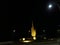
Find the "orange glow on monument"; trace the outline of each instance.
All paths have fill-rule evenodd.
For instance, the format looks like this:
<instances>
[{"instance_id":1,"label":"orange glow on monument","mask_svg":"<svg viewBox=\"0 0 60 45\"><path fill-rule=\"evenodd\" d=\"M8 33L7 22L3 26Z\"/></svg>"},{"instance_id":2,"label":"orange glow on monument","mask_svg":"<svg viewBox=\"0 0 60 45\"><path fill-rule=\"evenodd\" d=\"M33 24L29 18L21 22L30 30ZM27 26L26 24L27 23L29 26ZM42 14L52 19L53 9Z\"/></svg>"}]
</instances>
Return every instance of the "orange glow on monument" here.
<instances>
[{"instance_id":1,"label":"orange glow on monument","mask_svg":"<svg viewBox=\"0 0 60 45\"><path fill-rule=\"evenodd\" d=\"M32 42L34 40L36 40L36 29L34 28L33 21L32 24L31 30L27 31L30 33L31 37L28 39L29 38L25 38L19 39L20 41L25 43Z\"/></svg>"},{"instance_id":2,"label":"orange glow on monument","mask_svg":"<svg viewBox=\"0 0 60 45\"><path fill-rule=\"evenodd\" d=\"M36 29L34 29L34 26L32 21L31 33L31 37L32 36L35 41L36 39Z\"/></svg>"}]
</instances>

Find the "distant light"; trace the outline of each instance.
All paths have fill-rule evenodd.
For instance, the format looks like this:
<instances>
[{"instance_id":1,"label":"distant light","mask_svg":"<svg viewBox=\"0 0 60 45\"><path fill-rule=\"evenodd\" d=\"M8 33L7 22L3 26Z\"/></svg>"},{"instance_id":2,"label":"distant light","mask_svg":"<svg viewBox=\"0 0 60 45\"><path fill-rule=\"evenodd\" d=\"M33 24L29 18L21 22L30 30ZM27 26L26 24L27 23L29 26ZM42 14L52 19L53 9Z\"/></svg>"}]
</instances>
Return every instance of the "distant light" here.
<instances>
[{"instance_id":1,"label":"distant light","mask_svg":"<svg viewBox=\"0 0 60 45\"><path fill-rule=\"evenodd\" d=\"M58 40L56 41L60 43L60 39L56 39Z\"/></svg>"},{"instance_id":2,"label":"distant light","mask_svg":"<svg viewBox=\"0 0 60 45\"><path fill-rule=\"evenodd\" d=\"M30 30L29 31L30 33Z\"/></svg>"},{"instance_id":3,"label":"distant light","mask_svg":"<svg viewBox=\"0 0 60 45\"><path fill-rule=\"evenodd\" d=\"M49 5L49 8L53 7L51 6L53 5Z\"/></svg>"},{"instance_id":4,"label":"distant light","mask_svg":"<svg viewBox=\"0 0 60 45\"><path fill-rule=\"evenodd\" d=\"M27 43L32 41L29 40L26 40L24 41L23 42Z\"/></svg>"},{"instance_id":5,"label":"distant light","mask_svg":"<svg viewBox=\"0 0 60 45\"><path fill-rule=\"evenodd\" d=\"M44 39L47 39L45 36Z\"/></svg>"},{"instance_id":6,"label":"distant light","mask_svg":"<svg viewBox=\"0 0 60 45\"><path fill-rule=\"evenodd\" d=\"M21 40L20 38L19 40Z\"/></svg>"},{"instance_id":7,"label":"distant light","mask_svg":"<svg viewBox=\"0 0 60 45\"><path fill-rule=\"evenodd\" d=\"M53 40L53 38L50 39Z\"/></svg>"},{"instance_id":8,"label":"distant light","mask_svg":"<svg viewBox=\"0 0 60 45\"><path fill-rule=\"evenodd\" d=\"M60 30L57 30L57 32L60 32Z\"/></svg>"},{"instance_id":9,"label":"distant light","mask_svg":"<svg viewBox=\"0 0 60 45\"><path fill-rule=\"evenodd\" d=\"M45 32L45 30L42 31Z\"/></svg>"},{"instance_id":10,"label":"distant light","mask_svg":"<svg viewBox=\"0 0 60 45\"><path fill-rule=\"evenodd\" d=\"M36 37L33 37L34 40L36 40Z\"/></svg>"},{"instance_id":11,"label":"distant light","mask_svg":"<svg viewBox=\"0 0 60 45\"><path fill-rule=\"evenodd\" d=\"M25 40L25 38L22 39Z\"/></svg>"},{"instance_id":12,"label":"distant light","mask_svg":"<svg viewBox=\"0 0 60 45\"><path fill-rule=\"evenodd\" d=\"M48 7L49 9L52 8L52 4L49 4Z\"/></svg>"},{"instance_id":13,"label":"distant light","mask_svg":"<svg viewBox=\"0 0 60 45\"><path fill-rule=\"evenodd\" d=\"M14 33L16 30L13 30Z\"/></svg>"}]
</instances>

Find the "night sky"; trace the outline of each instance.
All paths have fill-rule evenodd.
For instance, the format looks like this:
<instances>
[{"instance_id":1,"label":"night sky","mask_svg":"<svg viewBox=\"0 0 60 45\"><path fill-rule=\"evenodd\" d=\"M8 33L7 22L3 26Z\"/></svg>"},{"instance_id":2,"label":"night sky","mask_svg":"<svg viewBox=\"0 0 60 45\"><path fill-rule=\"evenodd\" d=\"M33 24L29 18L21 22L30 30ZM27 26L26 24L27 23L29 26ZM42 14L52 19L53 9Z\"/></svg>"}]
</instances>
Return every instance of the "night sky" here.
<instances>
[{"instance_id":1,"label":"night sky","mask_svg":"<svg viewBox=\"0 0 60 45\"><path fill-rule=\"evenodd\" d=\"M34 25L37 31L37 33L39 35L41 34L40 31L42 31L43 29L46 29L48 33L50 31L53 32L53 31L56 33L56 30L58 29L57 25L60 25L60 10L59 7L57 6L57 3L60 5L58 2L60 1L55 1L55 0L52 1L48 1L48 0L41 0L40 1L38 0L36 1L36 0L28 1L27 3L26 1L22 1L22 3L20 3L21 1L19 2L19 1L14 1L14 3L12 2L12 4L11 7L9 8L11 10L9 11L9 15L7 14L8 16L6 16L7 18L4 19L3 21L4 23L3 24L4 26L2 26L2 30L0 31L1 32L1 34L0 33L1 37L0 38L1 40L10 40L11 39L12 40L12 37L14 37L13 35L14 35L13 30L15 29L16 30L16 33L15 33L16 34L15 37L16 37L17 34L17 37L19 37L20 38L22 34L22 36L27 36L29 34L27 33L29 29L31 28L32 21L34 22ZM52 10L50 10L46 8L48 7L48 4L51 2L53 4L53 7ZM7 19L8 18L8 20ZM57 3L56 3L57 2Z\"/></svg>"}]
</instances>

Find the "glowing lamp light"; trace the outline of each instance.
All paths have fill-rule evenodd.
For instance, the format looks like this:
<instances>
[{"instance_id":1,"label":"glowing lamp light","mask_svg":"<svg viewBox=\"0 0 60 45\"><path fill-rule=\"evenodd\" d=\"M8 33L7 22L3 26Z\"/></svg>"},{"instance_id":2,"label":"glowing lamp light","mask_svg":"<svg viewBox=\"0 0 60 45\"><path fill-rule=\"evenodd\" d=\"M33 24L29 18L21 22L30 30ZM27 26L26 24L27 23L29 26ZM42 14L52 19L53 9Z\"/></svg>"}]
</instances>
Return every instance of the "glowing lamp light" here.
<instances>
[{"instance_id":1,"label":"glowing lamp light","mask_svg":"<svg viewBox=\"0 0 60 45\"><path fill-rule=\"evenodd\" d=\"M52 4L49 4L48 7L49 9L52 8Z\"/></svg>"},{"instance_id":2,"label":"glowing lamp light","mask_svg":"<svg viewBox=\"0 0 60 45\"><path fill-rule=\"evenodd\" d=\"M25 40L25 38L22 39Z\"/></svg>"},{"instance_id":3,"label":"glowing lamp light","mask_svg":"<svg viewBox=\"0 0 60 45\"><path fill-rule=\"evenodd\" d=\"M34 40L36 40L36 37L33 37Z\"/></svg>"},{"instance_id":4,"label":"glowing lamp light","mask_svg":"<svg viewBox=\"0 0 60 45\"><path fill-rule=\"evenodd\" d=\"M29 40L26 40L22 42L27 43L32 42Z\"/></svg>"}]
</instances>

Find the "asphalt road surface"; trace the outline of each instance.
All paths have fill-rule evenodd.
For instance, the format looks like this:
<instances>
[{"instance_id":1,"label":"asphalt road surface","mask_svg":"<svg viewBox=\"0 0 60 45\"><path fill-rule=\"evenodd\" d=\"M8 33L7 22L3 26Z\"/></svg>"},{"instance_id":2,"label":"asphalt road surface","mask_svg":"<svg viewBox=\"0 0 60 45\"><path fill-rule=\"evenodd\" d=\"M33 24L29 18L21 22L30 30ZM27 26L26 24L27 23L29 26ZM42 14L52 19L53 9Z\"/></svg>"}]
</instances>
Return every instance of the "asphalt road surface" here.
<instances>
[{"instance_id":1,"label":"asphalt road surface","mask_svg":"<svg viewBox=\"0 0 60 45\"><path fill-rule=\"evenodd\" d=\"M37 42L27 43L21 44L23 43L17 43L12 41L4 42L0 42L0 45L60 45L60 39L55 40L57 41L53 41L41 42Z\"/></svg>"},{"instance_id":2,"label":"asphalt road surface","mask_svg":"<svg viewBox=\"0 0 60 45\"><path fill-rule=\"evenodd\" d=\"M60 45L58 42L52 42L54 43L50 42L36 42L32 43L22 44L19 45Z\"/></svg>"},{"instance_id":3,"label":"asphalt road surface","mask_svg":"<svg viewBox=\"0 0 60 45\"><path fill-rule=\"evenodd\" d=\"M18 43L20 44L12 43L10 43L6 44L8 43L2 44L0 44L1 45L60 45L58 42L53 42L55 43L49 42L51 43L45 42L47 43L43 42L44 43L38 42L33 42L35 43L30 43L22 44Z\"/></svg>"}]
</instances>

